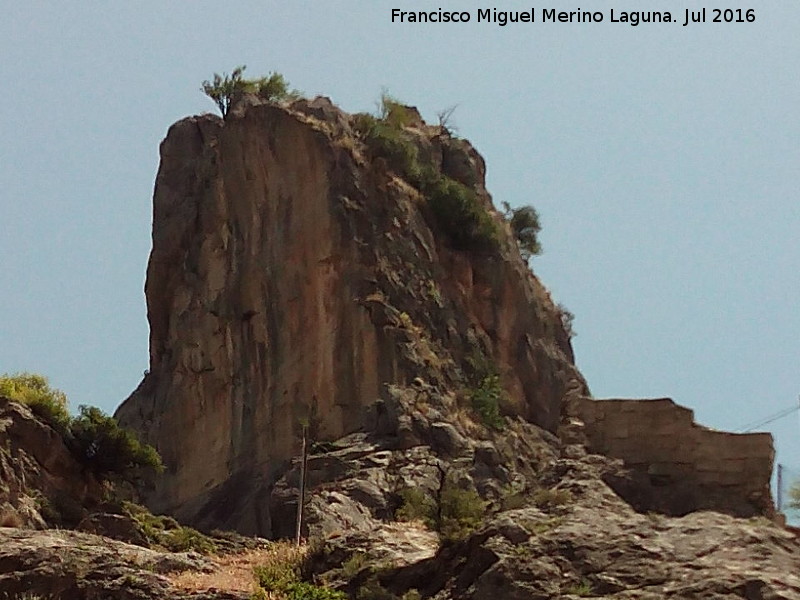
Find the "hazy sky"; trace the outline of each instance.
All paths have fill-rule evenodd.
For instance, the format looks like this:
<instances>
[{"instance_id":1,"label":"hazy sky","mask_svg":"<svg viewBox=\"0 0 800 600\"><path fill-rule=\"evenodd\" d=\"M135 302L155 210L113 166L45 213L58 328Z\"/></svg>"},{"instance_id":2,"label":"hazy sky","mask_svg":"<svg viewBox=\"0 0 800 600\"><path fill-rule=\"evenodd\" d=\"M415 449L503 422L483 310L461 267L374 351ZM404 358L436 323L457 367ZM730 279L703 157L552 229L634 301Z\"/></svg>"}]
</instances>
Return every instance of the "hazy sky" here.
<instances>
[{"instance_id":1,"label":"hazy sky","mask_svg":"<svg viewBox=\"0 0 800 600\"><path fill-rule=\"evenodd\" d=\"M800 5L791 0L752 1L756 22L682 25L684 9L700 10L697 2L584 2L606 16L603 23L476 23L477 9L493 6L476 2L297 1L201 2L4 2L0 27L0 80L5 84L5 114L0 120L0 183L2 283L0 294L0 372L30 370L44 373L77 404L90 403L111 411L135 388L148 364L148 332L143 286L150 241L151 198L160 141L174 120L216 108L199 90L202 79L244 63L253 77L276 69L307 95L325 94L349 111L373 110L383 87L430 118L452 104L459 133L473 142L488 162L488 185L497 203L532 204L542 213L544 254L533 261L534 272L575 315L577 361L596 397L671 397L695 410L701 424L733 430L798 403L800 267L798 190L800 182ZM468 10L471 24L391 24L391 7L407 10ZM771 424L781 462L800 468L800 422L796 414ZM644 6L671 11L680 23L629 25L610 22L610 13ZM531 4L509 1L494 6L500 10L529 10ZM535 7L573 10L582 5L555 1Z\"/></svg>"}]
</instances>

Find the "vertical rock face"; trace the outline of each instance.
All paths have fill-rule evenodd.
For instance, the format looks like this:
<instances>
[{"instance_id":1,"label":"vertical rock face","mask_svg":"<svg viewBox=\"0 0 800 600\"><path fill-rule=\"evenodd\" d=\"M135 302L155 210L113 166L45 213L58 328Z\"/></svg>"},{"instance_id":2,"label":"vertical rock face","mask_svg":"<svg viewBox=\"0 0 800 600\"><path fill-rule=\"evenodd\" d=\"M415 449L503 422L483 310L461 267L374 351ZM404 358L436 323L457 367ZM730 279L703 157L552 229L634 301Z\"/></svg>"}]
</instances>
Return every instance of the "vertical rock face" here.
<instances>
[{"instance_id":1,"label":"vertical rock face","mask_svg":"<svg viewBox=\"0 0 800 600\"><path fill-rule=\"evenodd\" d=\"M506 396L500 409L554 431L565 395L587 395L585 383L575 368L568 337L549 294L526 267L505 222L493 209L484 187L484 164L472 147L439 128L416 123L406 131L436 171L469 184L500 231L499 249L483 253L455 250L440 231L424 197L389 159L372 156L350 127L353 119L322 99L298 102L288 108L244 100L223 120L207 115L176 122L163 142L154 198L153 247L148 267L146 290L150 327L150 371L116 415L158 448L169 470L150 495L151 507L197 523L223 524L247 532L270 534L267 494L298 448L299 429L307 423L315 440L332 440L354 431L388 427L418 436L420 430L395 408L397 389L423 390L431 406L447 419L463 406L477 356L499 374Z\"/></svg>"}]
</instances>

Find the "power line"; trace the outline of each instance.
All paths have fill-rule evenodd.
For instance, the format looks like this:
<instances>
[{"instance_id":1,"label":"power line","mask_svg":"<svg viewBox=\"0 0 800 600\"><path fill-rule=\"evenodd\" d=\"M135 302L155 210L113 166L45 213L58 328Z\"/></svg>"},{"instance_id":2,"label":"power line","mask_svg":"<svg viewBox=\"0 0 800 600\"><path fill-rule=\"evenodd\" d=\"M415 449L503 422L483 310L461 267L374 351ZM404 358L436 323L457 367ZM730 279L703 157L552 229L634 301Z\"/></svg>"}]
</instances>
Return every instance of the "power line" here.
<instances>
[{"instance_id":1,"label":"power line","mask_svg":"<svg viewBox=\"0 0 800 600\"><path fill-rule=\"evenodd\" d=\"M800 404L787 408L778 412L759 421L749 423L736 430L737 432L746 433L758 428L762 427L775 421L785 417L799 410L800 410Z\"/></svg>"}]
</instances>

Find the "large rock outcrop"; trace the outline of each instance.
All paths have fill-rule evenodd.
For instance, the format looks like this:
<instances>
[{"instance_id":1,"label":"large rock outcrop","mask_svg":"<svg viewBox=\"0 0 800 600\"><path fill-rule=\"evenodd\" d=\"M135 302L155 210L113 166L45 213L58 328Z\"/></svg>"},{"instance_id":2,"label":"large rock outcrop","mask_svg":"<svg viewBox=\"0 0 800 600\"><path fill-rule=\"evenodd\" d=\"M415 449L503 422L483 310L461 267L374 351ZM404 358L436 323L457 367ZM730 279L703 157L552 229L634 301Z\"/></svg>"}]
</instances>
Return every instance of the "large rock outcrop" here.
<instances>
[{"instance_id":1,"label":"large rock outcrop","mask_svg":"<svg viewBox=\"0 0 800 600\"><path fill-rule=\"evenodd\" d=\"M424 122L407 106L390 130L366 117L345 115L324 98L280 107L248 95L236 101L227 118L194 117L175 124L164 141L154 201L153 245L146 287L151 334L151 370L116 415L160 450L168 471L147 494L150 507L200 526L289 538L295 532L298 490L306 488L302 536L319 541L295 573L360 599L437 598L743 598L755 600L800 598L800 546L793 533L758 515L773 516L768 484L773 456L769 435L734 436L696 426L689 411L669 401L594 401L574 364L563 314L522 260L514 237L484 188L484 162L468 143ZM0 593L28 591L82 598L135 598L236 599L250 597L253 565L275 560L277 545L245 542L231 533L208 538L127 503L110 512L93 511L78 526L83 532L33 532L0 527ZM0 456L0 473L14 484L0 489L11 507L26 507L37 491L69 486L54 475L72 469L52 433L21 407L0 403L0 433L10 438ZM463 224L477 215L481 232L499 231L490 243L464 244L475 236L455 229L434 199L439 193ZM251 552L214 558L160 551L185 547ZM298 455L303 435L311 442L304 461ZM81 488L72 491L85 504L93 501Z\"/></svg>"},{"instance_id":2,"label":"large rock outcrop","mask_svg":"<svg viewBox=\"0 0 800 600\"><path fill-rule=\"evenodd\" d=\"M215 565L212 561L192 553L164 553L85 533L54 529L39 531L0 527L0 591L4 598L68 598L76 600L167 600L244 600L250 595L226 593L185 594L176 589L164 574L176 571L211 571Z\"/></svg>"},{"instance_id":3,"label":"large rock outcrop","mask_svg":"<svg viewBox=\"0 0 800 600\"><path fill-rule=\"evenodd\" d=\"M29 407L0 396L0 526L10 525L43 528L49 525L75 525L83 516L85 509L96 507L102 502L103 488L93 475L84 468L64 441L63 435L46 422L35 415Z\"/></svg>"},{"instance_id":4,"label":"large rock outcrop","mask_svg":"<svg viewBox=\"0 0 800 600\"><path fill-rule=\"evenodd\" d=\"M451 137L446 130L414 120L404 132L435 172L469 185L501 233L498 247L490 252L455 250L424 199L390 158L374 156L352 130L353 119L322 98L282 107L245 97L224 119L206 115L176 122L163 142L154 199L153 247L148 267L146 290L150 327L150 370L138 388L118 410L117 417L159 449L168 470L148 500L152 508L192 522L269 535L274 529L269 492L299 448L300 424L307 424L314 441L332 440L359 430L392 435L400 446L410 447L429 435L426 426L437 418L415 419L397 398L408 398L466 431L455 416L464 413L465 390L476 371L497 372L504 389L501 410L555 432L567 395L587 395L586 386L576 368L559 309L522 260L507 225L494 209L484 188L484 161L467 142Z\"/></svg>"},{"instance_id":5,"label":"large rock outcrop","mask_svg":"<svg viewBox=\"0 0 800 600\"><path fill-rule=\"evenodd\" d=\"M697 512L678 518L636 513L601 481L610 464L596 455L558 459L551 472L558 490L569 494L570 501L559 504L534 503L498 514L487 520L479 530L462 543L443 546L435 556L412 565L386 569L377 576L380 584L400 596L408 589L417 589L424 598L471 600L533 600L570 599L582 597L635 600L692 599L794 600L800 597L800 545L795 535L764 518L739 519L716 512ZM321 572L334 565L323 562L316 568Z\"/></svg>"}]
</instances>

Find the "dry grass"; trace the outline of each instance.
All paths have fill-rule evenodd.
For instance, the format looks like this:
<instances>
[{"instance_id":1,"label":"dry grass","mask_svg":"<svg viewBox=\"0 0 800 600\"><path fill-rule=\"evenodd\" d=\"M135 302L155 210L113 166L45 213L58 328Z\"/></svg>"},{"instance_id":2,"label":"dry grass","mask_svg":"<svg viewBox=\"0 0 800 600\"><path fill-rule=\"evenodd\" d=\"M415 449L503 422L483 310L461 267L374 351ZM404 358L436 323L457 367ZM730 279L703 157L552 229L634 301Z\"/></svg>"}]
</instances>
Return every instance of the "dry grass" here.
<instances>
[{"instance_id":1,"label":"dry grass","mask_svg":"<svg viewBox=\"0 0 800 600\"><path fill-rule=\"evenodd\" d=\"M20 515L16 512L12 510L4 510L0 512L0 527L4 527L19 528L24 526L24 521Z\"/></svg>"},{"instance_id":2,"label":"dry grass","mask_svg":"<svg viewBox=\"0 0 800 600\"><path fill-rule=\"evenodd\" d=\"M467 408L462 405L458 405L454 411L454 419L461 427L466 434L474 439L483 439L485 435L485 428L476 422L473 411L471 409Z\"/></svg>"},{"instance_id":3,"label":"dry grass","mask_svg":"<svg viewBox=\"0 0 800 600\"><path fill-rule=\"evenodd\" d=\"M251 593L255 592L257 588L253 570L257 566L262 565L291 563L295 564L301 560L307 552L307 546L296 547L290 542L276 542L267 549L252 550L240 553L211 557L217 565L215 570L209 573L186 571L167 575L173 586L188 592L200 592L212 589L227 591L239 591Z\"/></svg>"}]
</instances>

